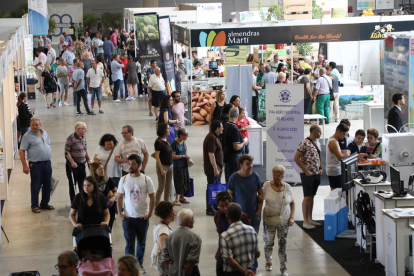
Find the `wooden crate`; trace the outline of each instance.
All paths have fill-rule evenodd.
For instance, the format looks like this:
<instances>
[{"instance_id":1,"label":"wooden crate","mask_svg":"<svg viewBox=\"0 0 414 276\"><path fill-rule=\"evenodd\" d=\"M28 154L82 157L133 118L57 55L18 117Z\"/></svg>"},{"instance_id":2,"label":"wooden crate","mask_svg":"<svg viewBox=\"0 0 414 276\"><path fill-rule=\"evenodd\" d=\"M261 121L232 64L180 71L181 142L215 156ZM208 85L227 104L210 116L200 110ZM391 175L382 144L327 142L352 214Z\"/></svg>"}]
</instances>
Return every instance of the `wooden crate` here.
<instances>
[{"instance_id":1,"label":"wooden crate","mask_svg":"<svg viewBox=\"0 0 414 276\"><path fill-rule=\"evenodd\" d=\"M283 1L284 11L284 19L287 20L310 19L312 19L312 0L285 0Z\"/></svg>"}]
</instances>

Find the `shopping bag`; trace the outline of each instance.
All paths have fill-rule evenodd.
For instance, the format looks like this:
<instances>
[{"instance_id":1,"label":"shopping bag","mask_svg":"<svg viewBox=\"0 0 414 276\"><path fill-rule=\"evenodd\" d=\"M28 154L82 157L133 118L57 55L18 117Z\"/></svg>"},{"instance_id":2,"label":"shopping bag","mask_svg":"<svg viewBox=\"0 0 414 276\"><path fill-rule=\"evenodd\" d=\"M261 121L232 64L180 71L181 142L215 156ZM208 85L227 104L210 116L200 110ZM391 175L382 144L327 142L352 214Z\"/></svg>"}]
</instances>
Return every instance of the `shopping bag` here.
<instances>
[{"instance_id":1,"label":"shopping bag","mask_svg":"<svg viewBox=\"0 0 414 276\"><path fill-rule=\"evenodd\" d=\"M171 181L170 197L170 201L173 202L175 201L176 193L174 182L173 178Z\"/></svg>"},{"instance_id":2,"label":"shopping bag","mask_svg":"<svg viewBox=\"0 0 414 276\"><path fill-rule=\"evenodd\" d=\"M175 128L173 126L169 126L170 128L170 133L168 137L168 142L171 143L175 138Z\"/></svg>"},{"instance_id":3,"label":"shopping bag","mask_svg":"<svg viewBox=\"0 0 414 276\"><path fill-rule=\"evenodd\" d=\"M193 197L194 195L194 179L192 178L190 178L190 189L187 191L186 192L184 195L186 197Z\"/></svg>"},{"instance_id":4,"label":"shopping bag","mask_svg":"<svg viewBox=\"0 0 414 276\"><path fill-rule=\"evenodd\" d=\"M208 190L207 188L208 194L208 206L215 205L217 205L216 196L219 192L224 191L226 191L227 187L227 185L225 184L221 184L221 180L219 178L217 183L216 179L215 179L213 184L208 184Z\"/></svg>"},{"instance_id":5,"label":"shopping bag","mask_svg":"<svg viewBox=\"0 0 414 276\"><path fill-rule=\"evenodd\" d=\"M89 93L87 95L88 106L91 106L92 95L93 94Z\"/></svg>"},{"instance_id":6,"label":"shopping bag","mask_svg":"<svg viewBox=\"0 0 414 276\"><path fill-rule=\"evenodd\" d=\"M317 114L317 109L316 102L313 102L312 105L311 110L311 114Z\"/></svg>"}]
</instances>

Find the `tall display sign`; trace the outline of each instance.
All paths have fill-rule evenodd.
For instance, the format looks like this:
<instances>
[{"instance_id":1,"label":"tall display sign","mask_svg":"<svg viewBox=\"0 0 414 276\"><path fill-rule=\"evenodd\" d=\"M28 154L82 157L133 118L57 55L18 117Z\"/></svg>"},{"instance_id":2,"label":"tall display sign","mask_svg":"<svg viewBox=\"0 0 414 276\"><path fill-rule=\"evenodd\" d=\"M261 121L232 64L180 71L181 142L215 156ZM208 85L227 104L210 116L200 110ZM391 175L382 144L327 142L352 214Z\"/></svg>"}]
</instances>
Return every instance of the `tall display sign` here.
<instances>
[{"instance_id":1,"label":"tall display sign","mask_svg":"<svg viewBox=\"0 0 414 276\"><path fill-rule=\"evenodd\" d=\"M137 34L138 42L138 46L140 50L141 63L142 73L142 77L144 82L146 86L148 85L147 70L151 67L150 60L155 60L163 72L162 67L163 62L160 41L159 29L158 20L158 15L155 13L148 13L146 14L135 14L135 22Z\"/></svg>"},{"instance_id":2,"label":"tall display sign","mask_svg":"<svg viewBox=\"0 0 414 276\"><path fill-rule=\"evenodd\" d=\"M36 36L44 35L48 35L48 31L49 27L48 21L47 0L28 0L29 18L29 23L30 33Z\"/></svg>"},{"instance_id":3,"label":"tall display sign","mask_svg":"<svg viewBox=\"0 0 414 276\"><path fill-rule=\"evenodd\" d=\"M169 94L176 90L175 76L174 61L173 44L171 28L170 21L170 17L159 17L159 35L162 54L163 63L164 65L163 76L167 84L167 90Z\"/></svg>"},{"instance_id":4,"label":"tall display sign","mask_svg":"<svg viewBox=\"0 0 414 276\"><path fill-rule=\"evenodd\" d=\"M272 168L276 165L283 165L286 169L286 173L284 181L297 183L300 182L300 170L294 161L294 157L299 144L304 138L304 129L303 125L304 115L304 108L303 85L295 84L282 85L278 84L266 84L267 100L266 106L267 114L266 121L267 126L266 167L266 179L272 179Z\"/></svg>"},{"instance_id":5,"label":"tall display sign","mask_svg":"<svg viewBox=\"0 0 414 276\"><path fill-rule=\"evenodd\" d=\"M393 36L389 36L385 39L384 46L384 118L387 118L389 111L394 105L392 101L392 96L397 93L402 93L405 99L409 99L409 86L410 82L409 77L410 55L410 39L402 37L394 38ZM404 124L408 123L409 117L408 104L402 106L402 123Z\"/></svg>"},{"instance_id":6,"label":"tall display sign","mask_svg":"<svg viewBox=\"0 0 414 276\"><path fill-rule=\"evenodd\" d=\"M31 34L24 36L24 47L25 55L24 53L26 68L32 65L33 65L33 35Z\"/></svg>"}]
</instances>

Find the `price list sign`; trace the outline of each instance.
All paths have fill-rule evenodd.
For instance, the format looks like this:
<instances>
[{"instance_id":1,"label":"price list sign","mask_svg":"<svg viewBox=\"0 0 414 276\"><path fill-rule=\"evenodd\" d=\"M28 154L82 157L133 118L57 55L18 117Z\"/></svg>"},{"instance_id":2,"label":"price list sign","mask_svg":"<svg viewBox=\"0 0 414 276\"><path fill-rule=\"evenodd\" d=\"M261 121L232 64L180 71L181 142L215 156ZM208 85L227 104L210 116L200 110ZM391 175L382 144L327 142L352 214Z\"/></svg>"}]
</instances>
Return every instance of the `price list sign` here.
<instances>
[{"instance_id":1,"label":"price list sign","mask_svg":"<svg viewBox=\"0 0 414 276\"><path fill-rule=\"evenodd\" d=\"M297 183L300 182L300 172L299 168L294 161L296 150L299 144L304 138L304 100L303 85L297 84L267 84L266 87L266 123L267 127L266 158L266 176L267 180L272 179L272 168L276 165L283 165L286 169L286 173L284 181Z\"/></svg>"}]
</instances>

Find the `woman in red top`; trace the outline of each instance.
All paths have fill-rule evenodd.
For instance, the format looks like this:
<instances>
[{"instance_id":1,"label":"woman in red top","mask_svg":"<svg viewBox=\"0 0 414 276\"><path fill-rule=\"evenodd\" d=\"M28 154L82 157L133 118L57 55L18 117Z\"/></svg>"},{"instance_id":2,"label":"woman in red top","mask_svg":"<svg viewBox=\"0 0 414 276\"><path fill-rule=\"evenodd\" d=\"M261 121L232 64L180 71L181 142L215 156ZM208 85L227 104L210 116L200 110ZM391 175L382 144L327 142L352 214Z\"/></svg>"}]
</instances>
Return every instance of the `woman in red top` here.
<instances>
[{"instance_id":1,"label":"woman in red top","mask_svg":"<svg viewBox=\"0 0 414 276\"><path fill-rule=\"evenodd\" d=\"M251 127L251 126L247 117L246 116L246 112L243 108L239 108L239 116L237 121L236 124L244 140L250 141L249 140L249 136L248 131ZM249 154L249 143L243 148L242 153L243 154Z\"/></svg>"}]
</instances>

